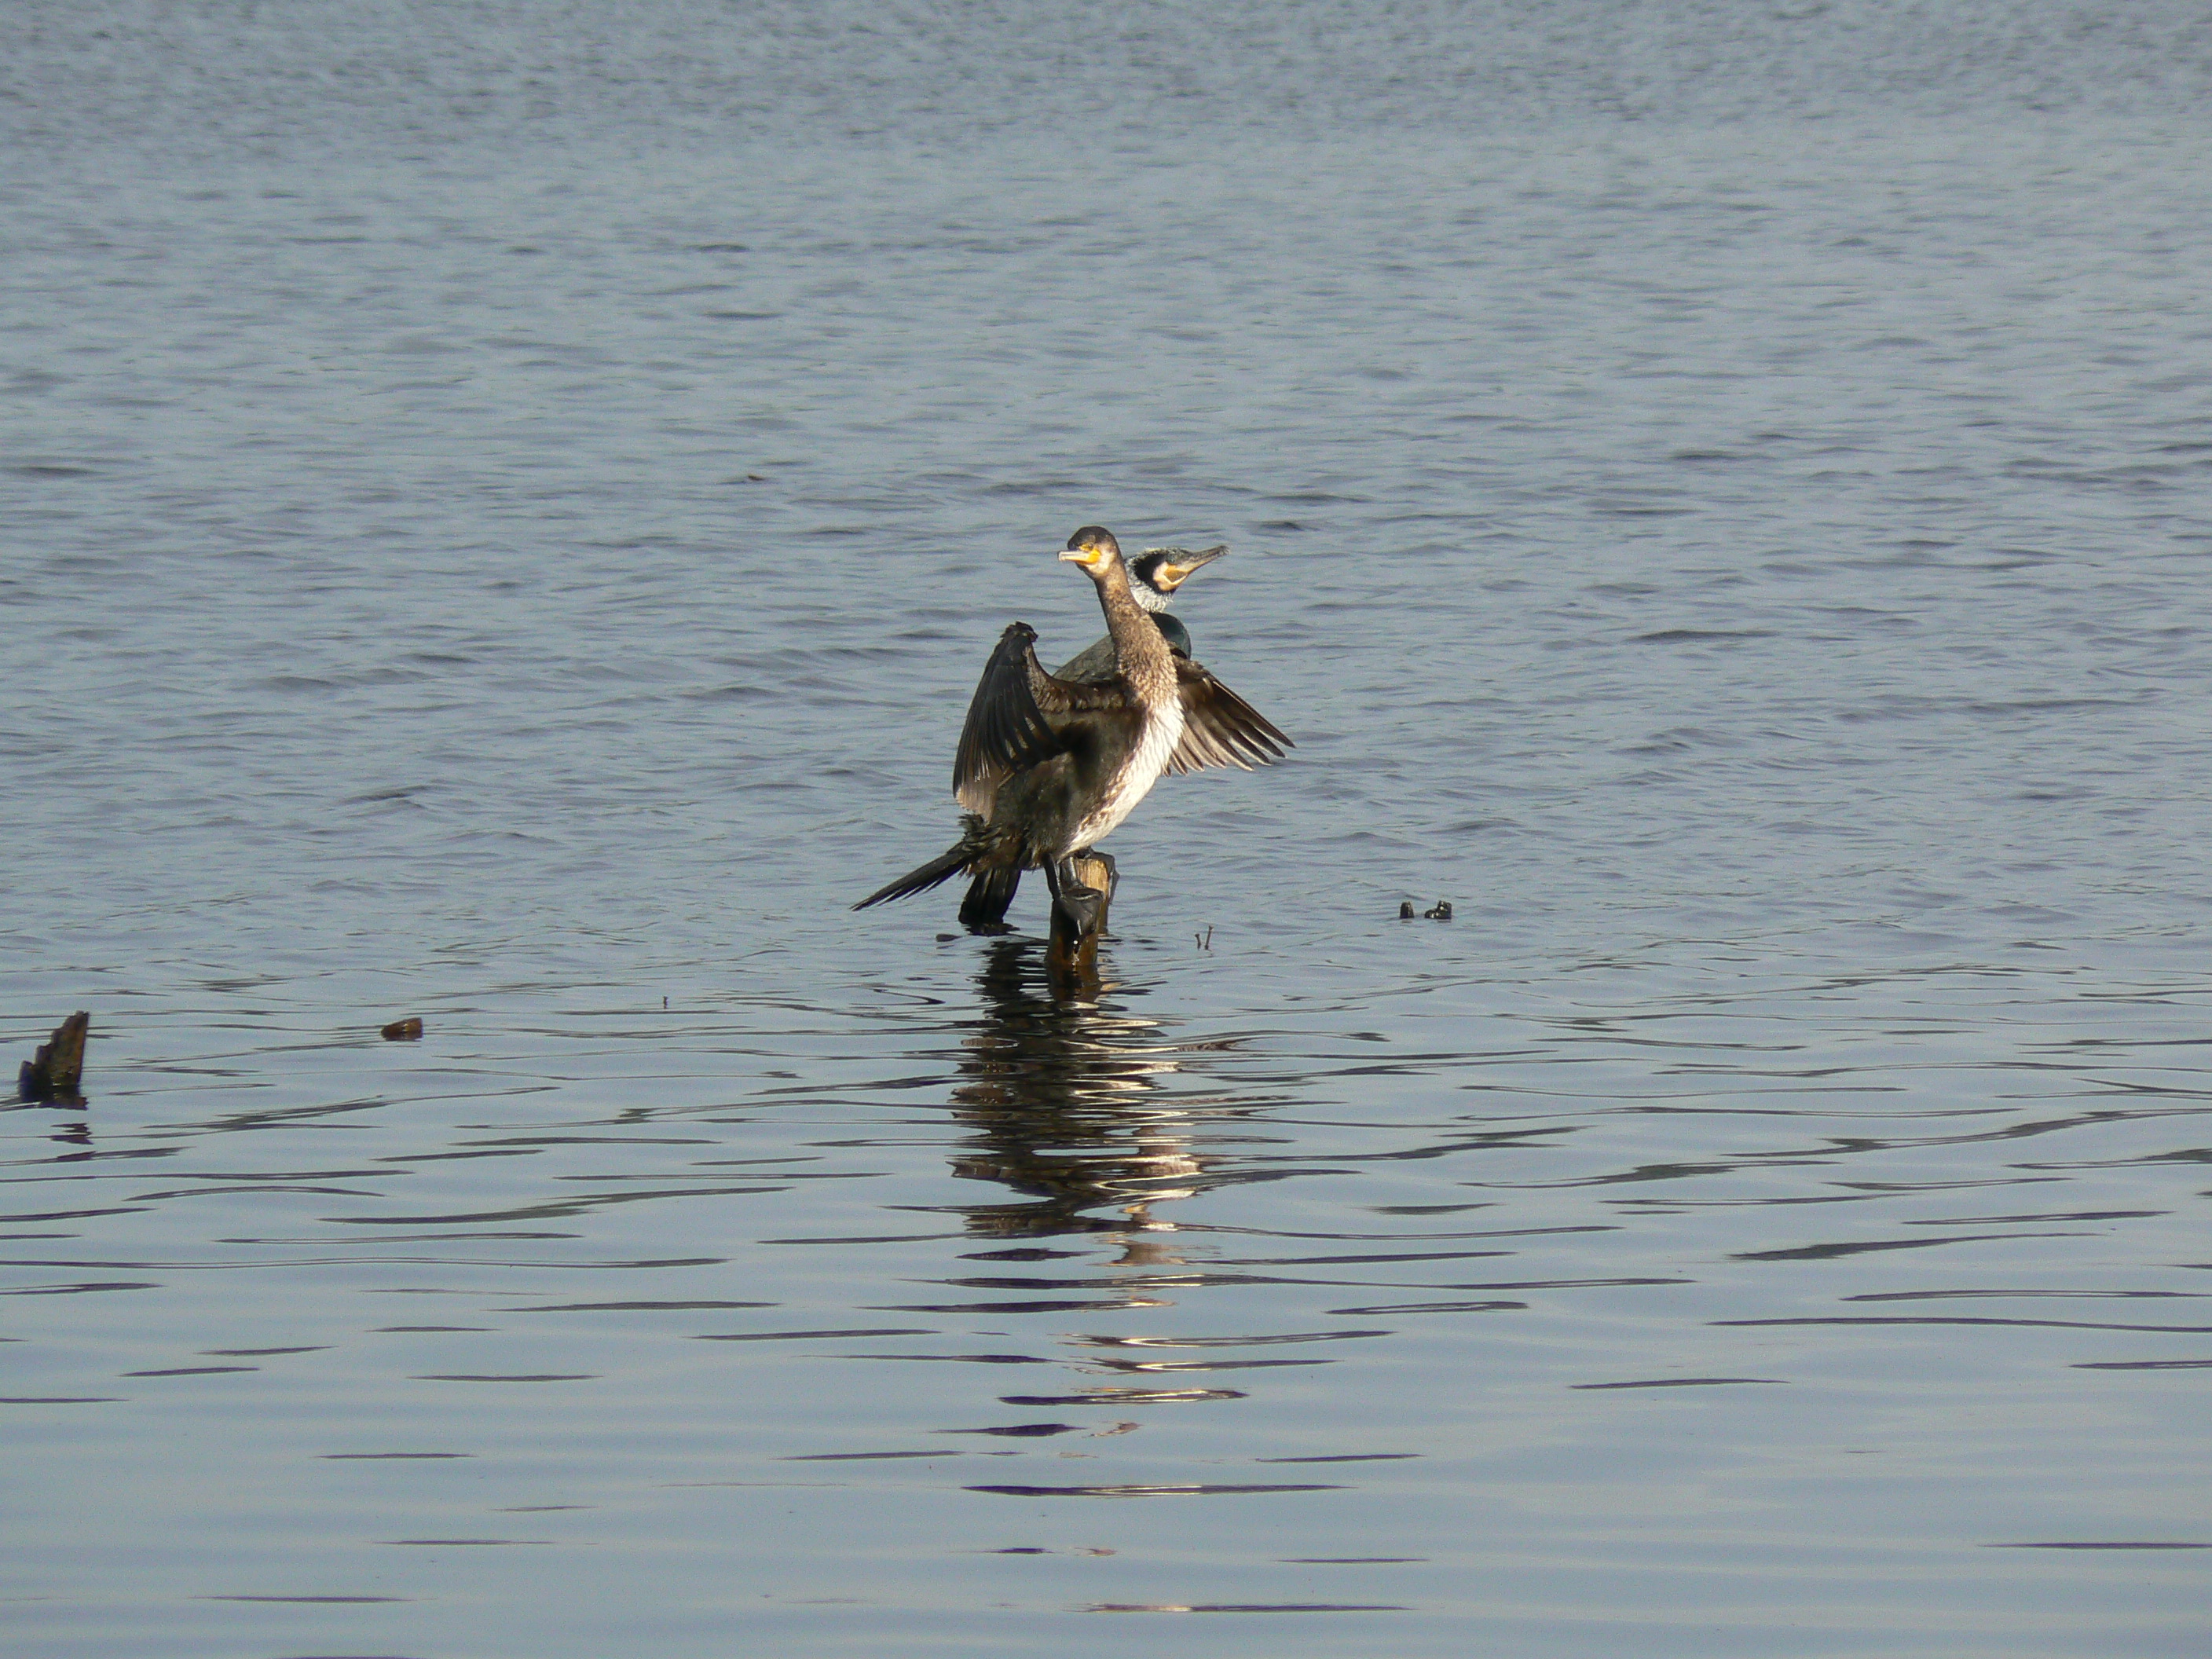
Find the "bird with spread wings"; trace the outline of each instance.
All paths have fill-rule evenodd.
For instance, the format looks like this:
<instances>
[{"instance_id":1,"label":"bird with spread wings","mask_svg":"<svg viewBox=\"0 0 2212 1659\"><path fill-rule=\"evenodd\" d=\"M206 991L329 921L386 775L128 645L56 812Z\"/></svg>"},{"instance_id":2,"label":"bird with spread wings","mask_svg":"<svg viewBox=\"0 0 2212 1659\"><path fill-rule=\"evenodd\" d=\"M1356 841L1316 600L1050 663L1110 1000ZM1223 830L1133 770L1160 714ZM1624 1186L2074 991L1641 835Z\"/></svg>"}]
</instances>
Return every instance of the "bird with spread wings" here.
<instances>
[{"instance_id":1,"label":"bird with spread wings","mask_svg":"<svg viewBox=\"0 0 2212 1659\"><path fill-rule=\"evenodd\" d=\"M990 908L1000 883L1010 892L1024 869L1043 868L1057 903L1082 932L1092 923L1103 896L1078 880L1068 863L1122 822L1161 775L1224 766L1249 769L1282 757L1291 740L1190 656L1170 647L1131 594L1128 571L1110 533L1093 526L1078 532L1060 556L1081 566L1096 582L1116 653L1115 672L1098 682L1063 678L1045 672L1036 653L1036 631L1019 621L1007 626L981 675L957 749L954 797L967 811L962 839L945 853L861 900L857 908L924 891L961 872L977 878L962 917L980 932L1000 927Z\"/></svg>"}]
</instances>

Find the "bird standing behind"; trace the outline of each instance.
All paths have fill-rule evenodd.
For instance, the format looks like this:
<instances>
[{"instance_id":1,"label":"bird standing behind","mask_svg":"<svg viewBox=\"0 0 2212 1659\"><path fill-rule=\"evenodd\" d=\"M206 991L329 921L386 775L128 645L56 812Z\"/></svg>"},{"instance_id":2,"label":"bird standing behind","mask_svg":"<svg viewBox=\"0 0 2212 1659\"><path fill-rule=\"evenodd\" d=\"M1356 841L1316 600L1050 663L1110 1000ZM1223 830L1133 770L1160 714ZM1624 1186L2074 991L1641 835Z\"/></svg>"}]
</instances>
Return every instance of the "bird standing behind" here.
<instances>
[{"instance_id":1,"label":"bird standing behind","mask_svg":"<svg viewBox=\"0 0 2212 1659\"><path fill-rule=\"evenodd\" d=\"M1194 550L1175 548L1148 548L1128 565L1132 597L1147 612L1172 649L1190 656L1194 652L1188 629L1168 611L1179 587L1195 572L1228 554L1226 544L1208 548ZM1116 672L1115 653L1110 633L1053 672L1055 678L1103 682Z\"/></svg>"}]
</instances>

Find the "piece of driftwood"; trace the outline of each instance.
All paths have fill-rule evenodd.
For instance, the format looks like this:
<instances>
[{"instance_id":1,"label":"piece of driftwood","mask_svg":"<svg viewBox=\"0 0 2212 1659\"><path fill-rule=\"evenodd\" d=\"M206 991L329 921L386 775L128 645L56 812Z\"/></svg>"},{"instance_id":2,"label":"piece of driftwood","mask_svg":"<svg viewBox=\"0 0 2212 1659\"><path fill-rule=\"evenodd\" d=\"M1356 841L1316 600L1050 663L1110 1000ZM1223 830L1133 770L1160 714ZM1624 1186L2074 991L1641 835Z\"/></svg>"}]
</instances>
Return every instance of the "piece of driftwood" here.
<instances>
[{"instance_id":1,"label":"piece of driftwood","mask_svg":"<svg viewBox=\"0 0 2212 1659\"><path fill-rule=\"evenodd\" d=\"M386 1041L410 1041L420 1039L423 1034L424 1027L422 1020L418 1017L408 1017L381 1027L380 1036Z\"/></svg>"},{"instance_id":2,"label":"piece of driftwood","mask_svg":"<svg viewBox=\"0 0 2212 1659\"><path fill-rule=\"evenodd\" d=\"M1074 874L1082 883L1103 895L1097 908L1092 926L1080 935L1058 904L1052 906L1050 933L1047 954L1048 973L1056 983L1063 985L1096 985L1097 940L1105 928L1109 908L1118 884L1118 872L1111 856L1094 853L1077 854L1072 860Z\"/></svg>"},{"instance_id":3,"label":"piece of driftwood","mask_svg":"<svg viewBox=\"0 0 2212 1659\"><path fill-rule=\"evenodd\" d=\"M51 1040L37 1048L32 1060L22 1063L19 1073L19 1093L25 1100L41 1100L80 1095L89 1018L87 1011L79 1011L68 1017L55 1030Z\"/></svg>"}]
</instances>

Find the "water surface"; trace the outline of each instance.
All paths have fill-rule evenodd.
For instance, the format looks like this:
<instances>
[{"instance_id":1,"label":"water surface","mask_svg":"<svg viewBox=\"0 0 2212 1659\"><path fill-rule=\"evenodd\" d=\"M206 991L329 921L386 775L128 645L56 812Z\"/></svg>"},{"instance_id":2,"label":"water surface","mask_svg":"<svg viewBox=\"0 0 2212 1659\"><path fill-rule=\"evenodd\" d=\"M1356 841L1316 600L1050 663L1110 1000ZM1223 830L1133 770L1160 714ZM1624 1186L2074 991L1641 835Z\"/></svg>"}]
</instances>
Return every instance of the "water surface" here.
<instances>
[{"instance_id":1,"label":"water surface","mask_svg":"<svg viewBox=\"0 0 2212 1659\"><path fill-rule=\"evenodd\" d=\"M3 1035L19 1054L74 1006L94 1012L88 1105L9 1112L0 1393L13 1484L3 1620L22 1653L231 1656L973 1651L2022 1656L2199 1651L2212 1528L2205 1510L2208 688L2206 47L2190 8L1990 7L1954 22L1893 7L1281 10L710 9L439 13L299 4L255 9L21 7L1 25L0 610L10 629ZM1113 840L1125 877L1094 1002L1049 996L1030 890L1008 940L959 935L946 893L854 917L849 902L951 841L948 758L981 658L1016 616L1068 654L1099 632L1090 588L1049 554L1080 523L1235 550L1185 590L1200 657L1298 742L1282 767L1168 783Z\"/></svg>"}]
</instances>

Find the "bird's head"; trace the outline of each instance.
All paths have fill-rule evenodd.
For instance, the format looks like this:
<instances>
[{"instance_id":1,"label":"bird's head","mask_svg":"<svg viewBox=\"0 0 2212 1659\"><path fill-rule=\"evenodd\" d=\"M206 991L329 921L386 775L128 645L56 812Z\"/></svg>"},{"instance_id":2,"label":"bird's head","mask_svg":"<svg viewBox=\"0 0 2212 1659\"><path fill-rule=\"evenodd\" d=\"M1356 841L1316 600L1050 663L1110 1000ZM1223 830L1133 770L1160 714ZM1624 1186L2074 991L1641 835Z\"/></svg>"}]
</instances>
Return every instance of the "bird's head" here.
<instances>
[{"instance_id":1,"label":"bird's head","mask_svg":"<svg viewBox=\"0 0 2212 1659\"><path fill-rule=\"evenodd\" d=\"M1064 561L1076 563L1096 580L1102 578L1111 567L1121 562L1119 544L1109 532L1102 527L1092 526L1081 528L1073 534L1059 556Z\"/></svg>"},{"instance_id":2,"label":"bird's head","mask_svg":"<svg viewBox=\"0 0 2212 1659\"><path fill-rule=\"evenodd\" d=\"M1194 550L1175 548L1146 549L1130 566L1133 592L1145 609L1154 611L1164 610L1182 582L1201 568L1227 553L1225 544L1202 550Z\"/></svg>"}]
</instances>

